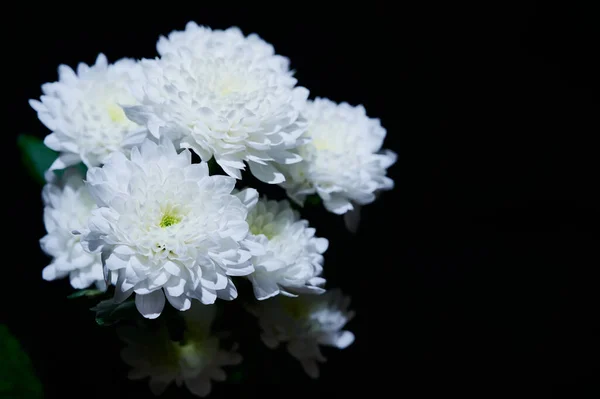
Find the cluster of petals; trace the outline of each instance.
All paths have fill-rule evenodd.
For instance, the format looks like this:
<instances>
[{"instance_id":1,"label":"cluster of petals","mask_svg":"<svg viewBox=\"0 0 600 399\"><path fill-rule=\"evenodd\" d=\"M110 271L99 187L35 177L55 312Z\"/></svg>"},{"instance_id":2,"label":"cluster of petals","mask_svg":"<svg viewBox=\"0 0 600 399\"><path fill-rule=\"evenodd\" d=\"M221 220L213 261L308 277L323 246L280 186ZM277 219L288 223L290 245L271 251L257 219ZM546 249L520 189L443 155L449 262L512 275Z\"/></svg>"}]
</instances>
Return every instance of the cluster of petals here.
<instances>
[{"instance_id":1,"label":"cluster of petals","mask_svg":"<svg viewBox=\"0 0 600 399\"><path fill-rule=\"evenodd\" d=\"M55 173L47 173L48 181L42 191L42 195L44 206L43 217L47 234L39 241L43 251L52 258L51 263L42 270L43 279L50 281L68 276L72 286L77 289L86 288L95 283L98 288L105 289L104 279L100 255L86 252L80 242L80 237L72 232L84 227L96 205L83 181L83 177L76 168L68 168L60 178Z\"/></svg>"},{"instance_id":2,"label":"cluster of petals","mask_svg":"<svg viewBox=\"0 0 600 399\"><path fill-rule=\"evenodd\" d=\"M59 152L59 156L51 166L52 170L61 169L82 162L89 167L101 165L112 152L125 150L142 142L146 135L146 129L127 118L122 107L138 104L131 91L143 78L141 67L137 61L130 59L122 59L110 65L105 56L100 53L94 65L79 64L76 72L67 65L60 65L58 69L59 81L42 85L43 94L39 100L29 100L31 105L44 125L52 132L45 137L44 143L50 148Z\"/></svg>"},{"instance_id":3,"label":"cluster of petals","mask_svg":"<svg viewBox=\"0 0 600 399\"><path fill-rule=\"evenodd\" d=\"M185 386L192 394L203 397L210 393L213 381L225 381L224 367L242 362L235 346L227 351L212 329L217 299L231 301L238 297L237 283L252 285L255 301L243 305L258 319L263 343L271 350L283 344L311 378L319 378L319 363L326 362L320 347L346 348L354 342L354 333L344 329L355 313L349 309L350 298L337 289L325 289L324 255L329 245L297 210L308 198L320 198L326 210L342 216L351 230L356 229L360 208L395 186L387 171L397 160L395 152L383 148L386 130L378 119L367 116L366 108L319 98L308 100L309 91L298 84L288 60L256 34L244 35L239 28L213 29L190 22L183 29L158 38L156 58L136 60L125 58L110 64L102 53L91 66L80 62L76 69L60 64L57 82L43 84L41 98L28 101L42 123L50 130L43 143L58 155L46 172L46 183L42 191L46 234L40 241L41 248L51 259L41 274L46 281L68 277L73 288L84 289L94 284L108 297L96 307L98 321L116 309L136 308L144 319L157 319L171 305L183 321L182 339L175 340L169 314L150 322L139 317L138 324L119 327L118 334L126 344L121 357L131 368L130 379L149 379L150 390L158 396L171 384ZM252 188L236 189L246 169L253 177L286 193L290 200L270 200Z\"/></svg>"},{"instance_id":4,"label":"cluster of petals","mask_svg":"<svg viewBox=\"0 0 600 399\"><path fill-rule=\"evenodd\" d=\"M346 103L337 104L327 99L319 98L308 102L304 113L310 124L304 136L309 141L297 150L303 159L301 163L290 165L282 165L281 169L285 171L286 180L283 184L289 196L302 205L307 195L316 193L320 196L326 208L335 214L344 214L352 210L358 205L365 205L374 201L379 191L392 189L395 182L386 175L387 168L396 162L397 156L393 151L381 149L386 133L379 120L368 117L363 106L354 107Z\"/></svg>"},{"instance_id":5,"label":"cluster of petals","mask_svg":"<svg viewBox=\"0 0 600 399\"><path fill-rule=\"evenodd\" d=\"M324 292L325 279L320 276L323 270L323 253L328 249L328 239L315 237L315 229L309 226L307 220L300 218L299 212L292 209L288 201L275 201L262 198L251 210L247 219L251 235L249 239L258 243L264 248L263 254L252 257L252 263L256 271L248 276L253 285L256 298L262 300L281 294L289 296L295 296L299 294L320 294Z\"/></svg>"},{"instance_id":6,"label":"cluster of petals","mask_svg":"<svg viewBox=\"0 0 600 399\"><path fill-rule=\"evenodd\" d=\"M271 48L255 36L244 38L238 30L215 31L189 24L185 31L172 33L158 43L161 58L141 60L140 64L146 79L133 90L140 105L124 107L129 119L147 127L150 134L157 138L167 137L175 142L178 147L192 149L204 162L213 158L228 175L240 179L242 170L248 165L252 174L262 181L273 184L284 182L284 176L275 166L297 163L301 160L295 149L304 141L300 138L306 127L306 120L302 114L308 95L308 89L295 86L297 81L282 64L281 59L272 54Z\"/></svg>"},{"instance_id":7,"label":"cluster of petals","mask_svg":"<svg viewBox=\"0 0 600 399\"><path fill-rule=\"evenodd\" d=\"M279 296L265 301L261 301L248 309L258 318L262 331L261 337L266 346L273 349L284 343L288 352L300 362L304 370L311 378L319 378L319 369L318 364L327 361L320 351L320 345L344 349L353 343L355 338L352 332L342 329L354 316L354 312L349 310L350 298L343 295L339 289L331 289L321 295L306 295L295 298Z\"/></svg>"},{"instance_id":8,"label":"cluster of petals","mask_svg":"<svg viewBox=\"0 0 600 399\"><path fill-rule=\"evenodd\" d=\"M242 361L242 357L236 352L235 347L230 350L222 349L218 338L211 333L211 326L216 310L211 306L195 305L184 314L186 329L183 341L172 341L169 337L166 326L162 325L156 330L151 331L139 326L130 326L118 328L119 337L126 343L126 347L121 351L121 356L125 363L132 367L129 373L129 378L133 380L148 379L149 387L153 394L160 395L174 382L178 387L184 385L193 394L200 397L205 397L210 393L213 381L223 381L227 378L223 367L237 365Z\"/></svg>"},{"instance_id":9,"label":"cluster of petals","mask_svg":"<svg viewBox=\"0 0 600 399\"><path fill-rule=\"evenodd\" d=\"M228 300L236 299L237 291L230 276L246 276L254 270L250 261L252 253L244 244L248 234L247 205L253 202L258 194L252 188L232 195L236 179L227 176L209 175L206 163L191 164L191 153L187 149L178 153L170 140L163 139L159 145L148 139L140 146L132 149L129 157L120 152L114 152L103 166L90 169L87 175L87 185L98 206L89 219L87 228L81 231L83 245L90 253L102 253L106 275L116 276L115 302L121 302L134 293L138 310L147 318L155 318L159 316L167 299L171 305L180 310L188 310L194 298L205 304L213 304L217 297Z\"/></svg>"}]
</instances>

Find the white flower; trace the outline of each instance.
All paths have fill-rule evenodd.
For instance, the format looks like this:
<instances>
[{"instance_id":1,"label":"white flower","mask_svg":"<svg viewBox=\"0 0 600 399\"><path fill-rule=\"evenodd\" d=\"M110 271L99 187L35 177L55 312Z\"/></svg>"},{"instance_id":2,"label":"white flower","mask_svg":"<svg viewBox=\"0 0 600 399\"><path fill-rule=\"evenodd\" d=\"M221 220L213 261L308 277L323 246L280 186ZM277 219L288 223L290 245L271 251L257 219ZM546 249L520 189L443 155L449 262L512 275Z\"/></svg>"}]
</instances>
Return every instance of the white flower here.
<instances>
[{"instance_id":1,"label":"white flower","mask_svg":"<svg viewBox=\"0 0 600 399\"><path fill-rule=\"evenodd\" d=\"M232 196L235 179L225 176L209 176L207 163L191 164L191 154L187 149L178 154L170 141L163 139L159 145L147 139L140 147L132 148L129 160L123 153L115 152L109 157L103 167L89 169L87 176L87 184L99 207L93 213L82 242L87 250L102 253L106 272L118 275L115 291L115 302L121 302L134 292L136 305L141 314L149 319L160 316L166 298L176 309L185 310L190 307L192 298L207 304L213 303L217 297L230 300L237 296L237 292L229 276L243 276L252 272L253 268L250 262L251 252L242 248L248 232L246 204L256 201L257 193L252 188Z\"/></svg>"},{"instance_id":2,"label":"white flower","mask_svg":"<svg viewBox=\"0 0 600 399\"><path fill-rule=\"evenodd\" d=\"M46 174L46 177L51 179L44 187L42 191L44 206L44 222L47 234L39 241L44 252L53 258L51 263L43 269L42 275L44 279L49 281L69 276L71 285L77 289L87 288L94 282L99 289L106 288L99 254L91 254L85 251L80 242L80 236L74 235L71 231L81 229L86 225L92 211L97 206L90 196L81 176L75 168L68 168L60 179L52 174Z\"/></svg>"},{"instance_id":3,"label":"white flower","mask_svg":"<svg viewBox=\"0 0 600 399\"><path fill-rule=\"evenodd\" d=\"M304 135L311 141L300 147L299 152L304 161L298 164L282 167L286 175L286 181L283 185L292 199L303 205L307 194L317 193L322 199L325 207L336 214L343 214L354 209L354 204L365 205L375 200L376 192L393 188L393 180L386 176L386 169L396 161L396 154L390 150L380 151L386 132L378 119L368 118L363 106L353 107L346 103L337 104L329 100L318 98L308 102L305 113L310 125Z\"/></svg>"},{"instance_id":4,"label":"white flower","mask_svg":"<svg viewBox=\"0 0 600 399\"><path fill-rule=\"evenodd\" d=\"M187 325L182 342L173 341L169 338L167 330L163 323L156 331L145 330L140 327L122 327L117 330L120 338L128 344L120 354L124 362L133 367L129 374L129 378L133 380L142 379L149 377L149 386L153 394L161 395L173 381L178 386L184 385L195 395L204 397L210 393L211 387L211 380L222 381L226 380L226 375L222 367L239 364L242 360L241 356L235 352L235 347L230 351L226 351L219 348L219 339L210 335L210 325L214 317L214 306L193 305L191 309L183 313Z\"/></svg>"},{"instance_id":5,"label":"white flower","mask_svg":"<svg viewBox=\"0 0 600 399\"><path fill-rule=\"evenodd\" d=\"M325 283L325 279L319 277L322 272L323 254L328 246L328 239L315 237L315 229L308 227L308 221L300 219L299 213L291 208L288 201L269 201L265 199L261 199L248 215L247 220L253 240L265 247L265 253L251 259L256 270L248 277L253 285L256 298L260 300L267 299L280 293L289 296L299 293L307 293L320 294L325 291L321 286Z\"/></svg>"},{"instance_id":6,"label":"white flower","mask_svg":"<svg viewBox=\"0 0 600 399\"><path fill-rule=\"evenodd\" d=\"M119 151L141 142L146 134L145 128L128 120L121 106L137 104L128 87L134 81L144 78L140 66L135 60L123 59L109 65L105 56L101 53L92 67L80 62L76 73L66 65L59 65L59 81L42 85L41 101L30 100L30 104L37 112L39 119L53 132L45 138L44 143L50 148L60 153L59 157L51 166L52 170L64 168L82 161L89 167L102 164L111 152Z\"/></svg>"},{"instance_id":7,"label":"white flower","mask_svg":"<svg viewBox=\"0 0 600 399\"><path fill-rule=\"evenodd\" d=\"M296 81L287 70L274 66L269 57L256 56L256 40L238 38L236 31L219 32L199 27L197 35L192 28L189 32L172 33L165 44L165 53L160 59L140 61L147 78L135 93L142 105L124 108L129 119L146 126L151 134L158 138L165 136L175 141L181 148L189 148L198 154L203 161L209 161L212 156L228 175L240 179L246 162L255 176L262 181L274 184L284 182L284 176L272 164L292 164L302 160L295 151L307 122L301 114L309 92L305 88L295 87ZM232 43L228 42L230 36L235 37ZM191 48L183 45L190 41ZM194 44L197 36L200 44Z\"/></svg>"},{"instance_id":8,"label":"white flower","mask_svg":"<svg viewBox=\"0 0 600 399\"><path fill-rule=\"evenodd\" d=\"M312 295L300 296L295 298L280 296L260 302L249 310L258 317L262 332L261 337L266 346L272 349L276 348L280 343L286 343L287 349L290 354L299 360L306 373L313 378L318 378L319 374L318 363L327 361L320 351L319 345L331 346L342 350L354 342L354 334L349 331L341 331L345 324L354 317L354 312L348 310L350 298L343 296L340 290L334 288L321 295Z\"/></svg>"},{"instance_id":9,"label":"white flower","mask_svg":"<svg viewBox=\"0 0 600 399\"><path fill-rule=\"evenodd\" d=\"M274 47L262 39L256 34L251 34L245 37L240 29L236 27L231 27L225 30L213 30L209 27L196 25L198 24L192 21L187 23L184 31L173 31L166 37L162 35L157 43L157 51L162 56L168 53L177 53L180 49L185 48L189 49L195 56L202 56L206 51L211 52L221 55L226 55L236 51L238 48L243 46L251 49L251 54L257 61L268 63L271 67L280 71L291 75L291 71L289 71L289 59L285 57L275 54Z\"/></svg>"}]
</instances>

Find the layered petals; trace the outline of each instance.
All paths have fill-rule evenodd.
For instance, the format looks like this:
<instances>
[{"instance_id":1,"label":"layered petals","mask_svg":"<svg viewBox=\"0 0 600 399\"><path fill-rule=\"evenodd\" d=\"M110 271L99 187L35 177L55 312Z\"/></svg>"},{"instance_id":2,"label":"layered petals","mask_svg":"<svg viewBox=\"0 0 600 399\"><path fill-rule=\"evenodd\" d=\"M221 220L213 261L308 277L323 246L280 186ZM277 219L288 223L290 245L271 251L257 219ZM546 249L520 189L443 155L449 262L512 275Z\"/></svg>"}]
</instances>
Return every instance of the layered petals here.
<instances>
[{"instance_id":1,"label":"layered petals","mask_svg":"<svg viewBox=\"0 0 600 399\"><path fill-rule=\"evenodd\" d=\"M159 145L148 139L139 147L134 147L128 157L121 153L113 153L103 167L89 169L86 184L99 206L92 214L83 235L83 247L93 253L102 253L106 275L117 276L115 294L121 301L134 293L138 311L146 318L157 318L160 314L166 301L181 311L189 309L192 299L211 305L219 295L230 300L236 291L230 276L244 276L253 272L250 252L243 244L249 231L246 219L248 209L239 196L252 203L257 193L252 188L233 196L235 180L225 176L209 176L206 163L192 164L189 150L178 152L169 139L162 139Z\"/></svg>"},{"instance_id":2,"label":"layered petals","mask_svg":"<svg viewBox=\"0 0 600 399\"><path fill-rule=\"evenodd\" d=\"M288 201L272 201L262 198L251 210L247 219L252 237L246 240L262 246L265 250L251 258L255 271L248 277L253 284L255 297L260 300L264 300L279 294L294 296L300 293L322 294L325 290L321 287L326 283L324 279L320 277L323 269L323 254L328 248L328 239L315 237L315 229L308 227L308 221L300 219L299 213L292 209Z\"/></svg>"},{"instance_id":3,"label":"layered petals","mask_svg":"<svg viewBox=\"0 0 600 399\"><path fill-rule=\"evenodd\" d=\"M266 346L272 349L276 348L281 343L285 344L288 352L299 361L305 372L312 378L318 378L319 374L318 364L326 361L320 350L320 346L330 346L340 349L344 349L353 343L355 338L353 333L342 329L354 316L354 312L348 310L350 299L342 294L339 289L332 289L321 295L300 296L296 298L281 296L260 302L249 309L258 318L262 331L261 337Z\"/></svg>"},{"instance_id":4,"label":"layered petals","mask_svg":"<svg viewBox=\"0 0 600 399\"><path fill-rule=\"evenodd\" d=\"M122 327L117 330L119 337L127 344L121 353L122 360L133 368L129 373L129 378L134 380L147 378L151 392L155 395L161 395L173 382L178 386L185 385L192 394L201 397L207 396L210 392L213 381L223 381L227 378L223 367L239 364L243 360L234 347L230 350L223 350L220 346L219 339L211 334L211 324L214 317L214 308L196 304L185 315L185 328L184 338L181 342L173 341L169 338L166 326L162 324L155 330L149 330L139 325L135 327Z\"/></svg>"},{"instance_id":5,"label":"layered petals","mask_svg":"<svg viewBox=\"0 0 600 399\"><path fill-rule=\"evenodd\" d=\"M393 151L381 149L386 133L379 120L367 117L364 107L360 106L353 107L346 103L337 104L327 99L319 98L307 103L305 114L310 126L302 137L307 141L297 150L304 161L291 165L279 166L286 179L282 185L293 200L302 205L309 194L318 194L327 210L340 215L356 210L354 216L345 219L350 230L355 230L358 219L358 207L375 201L378 191L393 189L393 180L386 176L387 169L396 162L397 156Z\"/></svg>"},{"instance_id":6,"label":"layered petals","mask_svg":"<svg viewBox=\"0 0 600 399\"><path fill-rule=\"evenodd\" d=\"M114 151L122 151L140 143L146 137L146 128L127 119L121 106L132 106L138 104L131 91L134 82L143 79L141 68L136 61L129 59L122 59L110 65L105 56L100 53L94 65L79 64L76 72L65 64L59 67L59 81L42 85L43 94L39 100L30 100L30 104L37 113L40 120L51 132L43 141L52 150L59 152L59 156L51 166L51 170L63 169L81 162L85 163L88 167L97 166L105 162L106 158Z\"/></svg>"},{"instance_id":7,"label":"layered petals","mask_svg":"<svg viewBox=\"0 0 600 399\"><path fill-rule=\"evenodd\" d=\"M272 165L298 163L301 159L295 149L301 142L300 137L306 128L306 121L302 114L309 90L295 86L297 81L292 77L285 59L274 54L273 48L255 35L244 37L236 27L225 31L207 29L190 22L185 31L175 32L159 40L158 47L161 57L157 59L140 61L146 78L134 91L139 104L124 109L129 119L146 127L154 138L169 137L178 147L191 149L205 162L213 158L229 176L241 180L241 172L249 165L252 173L259 179L275 185L284 181L284 175Z\"/></svg>"},{"instance_id":8,"label":"layered petals","mask_svg":"<svg viewBox=\"0 0 600 399\"><path fill-rule=\"evenodd\" d=\"M52 258L51 263L42 270L42 277L47 281L68 277L73 288L84 289L94 284L101 289L106 288L99 254L92 254L85 251L78 234L74 233L84 228L96 205L89 193L88 189L84 184L83 178L76 168L68 168L60 178L52 173L46 174L50 181L45 185L42 191L44 206L44 222L47 233L40 241L41 249Z\"/></svg>"}]
</instances>

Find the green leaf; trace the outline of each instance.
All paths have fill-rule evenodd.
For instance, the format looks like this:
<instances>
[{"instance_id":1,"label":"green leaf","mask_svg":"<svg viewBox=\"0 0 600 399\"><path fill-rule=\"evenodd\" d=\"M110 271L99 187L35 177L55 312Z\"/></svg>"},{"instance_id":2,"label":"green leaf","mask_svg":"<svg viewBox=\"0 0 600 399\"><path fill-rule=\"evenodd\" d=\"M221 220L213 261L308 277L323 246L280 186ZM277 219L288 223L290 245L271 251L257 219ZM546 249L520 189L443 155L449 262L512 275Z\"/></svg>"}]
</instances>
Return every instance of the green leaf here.
<instances>
[{"instance_id":1,"label":"green leaf","mask_svg":"<svg viewBox=\"0 0 600 399\"><path fill-rule=\"evenodd\" d=\"M0 324L0 398L7 398L37 399L43 397L43 391L42 386L35 373L29 358L27 354L22 349L16 338L12 336L6 326Z\"/></svg>"},{"instance_id":2,"label":"green leaf","mask_svg":"<svg viewBox=\"0 0 600 399\"><path fill-rule=\"evenodd\" d=\"M321 204L321 199L319 195L317 194L312 194L307 196L305 202L307 205L314 206Z\"/></svg>"},{"instance_id":3,"label":"green leaf","mask_svg":"<svg viewBox=\"0 0 600 399\"><path fill-rule=\"evenodd\" d=\"M34 136L21 134L23 135L18 135L17 144L21 152L22 160L25 166L28 170L30 174L35 180L41 184L45 183L44 173L48 170L51 165L56 159L58 157L58 153L52 150L45 145L42 140Z\"/></svg>"},{"instance_id":4,"label":"green leaf","mask_svg":"<svg viewBox=\"0 0 600 399\"><path fill-rule=\"evenodd\" d=\"M133 317L137 315L137 311L135 307L135 301L129 300L118 304L112 299L102 301L96 306L90 309L91 310L96 312L96 321L99 326L109 326L114 324L121 320Z\"/></svg>"},{"instance_id":5,"label":"green leaf","mask_svg":"<svg viewBox=\"0 0 600 399\"><path fill-rule=\"evenodd\" d=\"M103 294L104 292L105 291L94 289L85 289L83 290L79 290L74 293L67 296L68 299L72 299L82 297L82 296L91 297Z\"/></svg>"}]
</instances>

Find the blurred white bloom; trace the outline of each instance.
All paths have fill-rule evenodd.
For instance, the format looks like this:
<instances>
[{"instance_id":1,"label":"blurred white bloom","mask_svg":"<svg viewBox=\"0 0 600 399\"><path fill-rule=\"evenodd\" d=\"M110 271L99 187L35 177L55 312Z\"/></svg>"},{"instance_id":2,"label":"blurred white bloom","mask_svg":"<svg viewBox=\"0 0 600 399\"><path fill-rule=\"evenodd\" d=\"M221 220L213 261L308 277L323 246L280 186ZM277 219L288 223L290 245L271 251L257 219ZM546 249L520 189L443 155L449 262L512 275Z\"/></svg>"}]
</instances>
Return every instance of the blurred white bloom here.
<instances>
[{"instance_id":1,"label":"blurred white bloom","mask_svg":"<svg viewBox=\"0 0 600 399\"><path fill-rule=\"evenodd\" d=\"M292 164L302 160L295 151L307 122L301 114L309 92L303 87L294 87L297 82L285 68L272 66L280 62L270 56L261 56L265 51L256 38L242 38L238 30L216 31L188 25L188 31L171 33L168 39L162 38L157 47L165 54L159 59L140 61L147 78L135 91L141 105L124 108L127 115L132 121L145 125L154 137L170 137L180 148L191 148L205 163L213 157L228 175L240 179L246 162L255 176L265 182L274 184L284 182L284 177L272 164Z\"/></svg>"},{"instance_id":2,"label":"blurred white bloom","mask_svg":"<svg viewBox=\"0 0 600 399\"><path fill-rule=\"evenodd\" d=\"M294 298L281 296L260 302L249 310L258 317L262 332L261 338L267 347L274 349L281 343L286 343L287 349L290 354L299 360L306 373L313 378L318 378L319 374L318 362L322 363L326 361L320 350L319 345L332 346L342 350L354 342L353 332L341 330L354 316L354 312L348 310L350 298L343 296L339 289L332 289L321 295L307 295Z\"/></svg>"},{"instance_id":3,"label":"blurred white bloom","mask_svg":"<svg viewBox=\"0 0 600 399\"><path fill-rule=\"evenodd\" d=\"M337 104L329 100L318 98L308 102L305 113L310 125L304 135L311 141L300 147L298 151L305 161L280 168L285 171L286 181L283 185L286 189L289 196L300 204L304 203L306 195L316 193L322 198L324 205L328 210L337 214L343 214L355 208L353 204L364 205L375 201L376 191L392 189L394 182L386 174L386 169L396 161L397 155L390 150L380 151L387 132L377 119L368 118L363 106L353 107L346 103Z\"/></svg>"},{"instance_id":4,"label":"blurred white bloom","mask_svg":"<svg viewBox=\"0 0 600 399\"><path fill-rule=\"evenodd\" d=\"M184 31L173 31L167 37L161 36L157 44L157 51L162 56L168 53L177 53L180 49L185 48L189 49L195 56L201 56L207 52L211 52L217 54L225 56L234 52L240 47L247 47L251 49L251 54L257 61L268 63L270 67L291 75L289 68L289 59L285 57L275 54L274 47L262 39L256 34L251 34L245 37L240 29L236 27L231 27L225 30L213 30L209 27L196 25L198 24L192 21L187 23Z\"/></svg>"},{"instance_id":5,"label":"blurred white bloom","mask_svg":"<svg viewBox=\"0 0 600 399\"><path fill-rule=\"evenodd\" d=\"M184 384L195 395L204 397L211 392L211 380L222 381L226 380L226 375L222 367L239 364L242 360L241 356L235 352L235 347L230 351L225 351L219 348L219 339L210 335L210 326L214 317L214 306L206 306L195 304L192 308L182 314L186 320L186 329L182 342L173 341L169 338L167 330L163 323L157 331L151 331L138 327L122 327L117 330L120 337L127 345L121 353L123 361L134 368L129 372L129 378L133 380L142 379L149 377L149 387L154 395L161 395L173 381L178 386Z\"/></svg>"},{"instance_id":6,"label":"blurred white bloom","mask_svg":"<svg viewBox=\"0 0 600 399\"><path fill-rule=\"evenodd\" d=\"M80 62L76 73L66 65L59 65L59 81L42 85L41 101L30 100L30 104L37 112L39 119L53 132L45 138L44 143L50 148L60 153L59 158L52 164L51 169L61 169L83 161L88 167L101 165L112 151L119 151L141 142L146 134L145 128L134 123L127 118L121 106L137 104L128 87L132 82L144 78L140 66L136 61L129 59L122 59L113 64L108 64L106 57L101 53L92 67Z\"/></svg>"},{"instance_id":7,"label":"blurred white bloom","mask_svg":"<svg viewBox=\"0 0 600 399\"><path fill-rule=\"evenodd\" d=\"M44 252L53 258L51 263L43 269L42 277L49 281L69 276L71 285L77 289L87 288L94 282L99 289L106 288L99 254L91 254L85 251L81 244L79 235L74 235L71 231L81 229L86 225L92 211L97 206L91 197L80 173L74 168L65 169L64 175L60 178L51 173L46 173L46 178L51 180L44 186L42 192L44 207L44 222L47 234L39 241Z\"/></svg>"},{"instance_id":8,"label":"blurred white bloom","mask_svg":"<svg viewBox=\"0 0 600 399\"><path fill-rule=\"evenodd\" d=\"M262 198L250 212L247 219L253 239L256 243L262 245L266 250L264 254L253 257L252 262L255 268L254 272L248 276L253 285L256 298L260 300L267 299L280 293L289 296L301 293L322 294L325 290L321 286L325 283L325 279L319 277L322 272L323 254L328 246L328 239L315 237L315 229L308 226L308 221L300 218L300 214L292 209L288 201L269 201Z\"/></svg>"},{"instance_id":9,"label":"blurred white bloom","mask_svg":"<svg viewBox=\"0 0 600 399\"><path fill-rule=\"evenodd\" d=\"M258 194L252 188L232 196L235 179L225 176L209 176L207 163L191 164L191 153L184 149L179 155L169 140L163 139L159 145L147 139L139 148L134 146L128 159L123 153L115 152L107 160L103 167L89 169L87 176L87 184L99 207L91 216L88 227L83 233L82 243L89 252L101 252L106 273L118 274L114 299L118 304L135 291L137 308L144 317L155 318L161 314L166 298L176 309L185 310L190 307L192 298L207 304L213 303L217 297L230 300L237 296L237 291L229 276L243 276L252 273L251 253L243 247L248 232L246 203L251 203Z\"/></svg>"}]
</instances>

